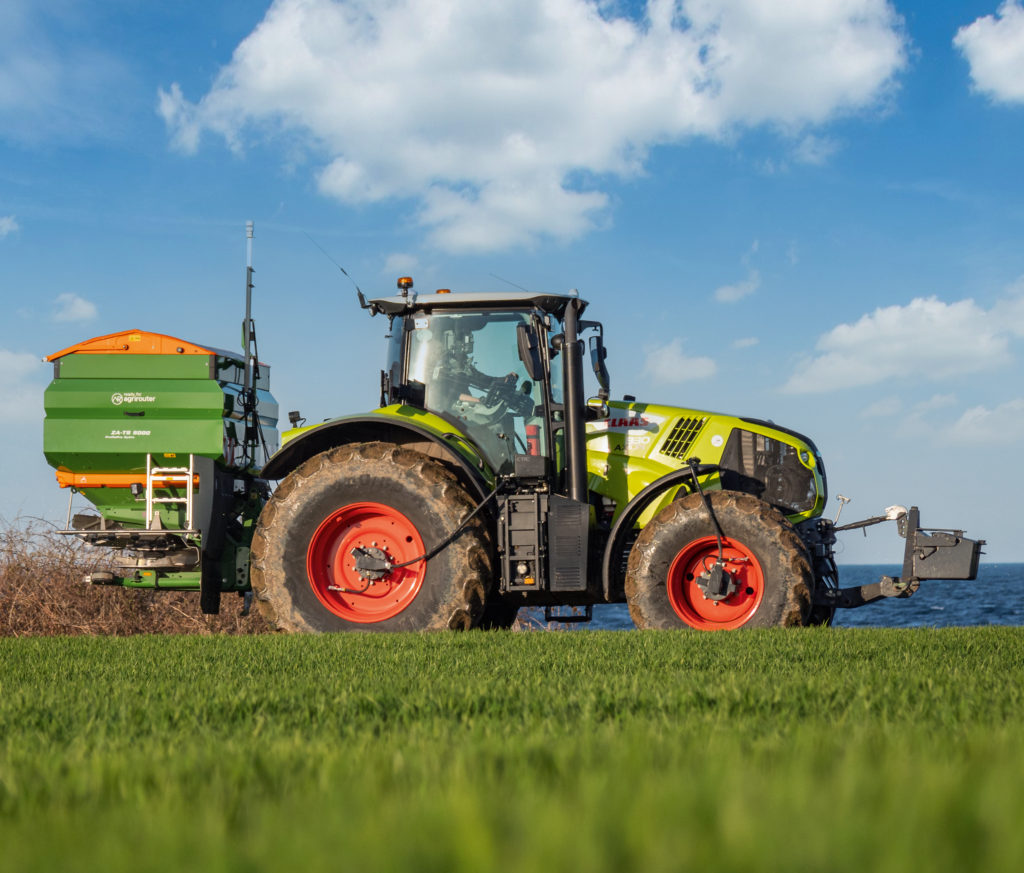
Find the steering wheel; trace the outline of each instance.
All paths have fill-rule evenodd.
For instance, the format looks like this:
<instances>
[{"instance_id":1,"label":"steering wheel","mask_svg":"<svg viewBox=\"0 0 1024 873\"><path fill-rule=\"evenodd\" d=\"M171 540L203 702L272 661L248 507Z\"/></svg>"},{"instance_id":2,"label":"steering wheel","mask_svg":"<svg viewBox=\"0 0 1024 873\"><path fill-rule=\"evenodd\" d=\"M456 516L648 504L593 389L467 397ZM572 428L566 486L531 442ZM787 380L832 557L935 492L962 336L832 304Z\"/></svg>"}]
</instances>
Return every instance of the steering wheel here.
<instances>
[{"instance_id":1,"label":"steering wheel","mask_svg":"<svg viewBox=\"0 0 1024 873\"><path fill-rule=\"evenodd\" d=\"M483 405L490 408L495 406L500 402L507 406L514 406L517 397L516 386L518 379L518 374L511 372L504 377L494 380L482 401Z\"/></svg>"}]
</instances>

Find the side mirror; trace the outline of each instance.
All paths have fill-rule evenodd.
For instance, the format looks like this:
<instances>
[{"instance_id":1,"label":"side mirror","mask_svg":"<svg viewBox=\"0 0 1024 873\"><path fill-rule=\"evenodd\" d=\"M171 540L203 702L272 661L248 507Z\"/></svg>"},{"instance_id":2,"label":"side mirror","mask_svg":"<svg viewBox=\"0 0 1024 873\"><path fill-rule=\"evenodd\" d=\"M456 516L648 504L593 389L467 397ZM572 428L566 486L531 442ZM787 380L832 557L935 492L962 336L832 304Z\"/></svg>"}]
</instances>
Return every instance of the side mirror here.
<instances>
[{"instance_id":1,"label":"side mirror","mask_svg":"<svg viewBox=\"0 0 1024 873\"><path fill-rule=\"evenodd\" d=\"M602 400L608 400L610 396L610 378L605 362L607 355L603 342L603 326L600 322L592 321L579 321L579 332L590 329L596 331L595 335L590 337L590 347L592 367L600 388L598 395Z\"/></svg>"},{"instance_id":2,"label":"side mirror","mask_svg":"<svg viewBox=\"0 0 1024 873\"><path fill-rule=\"evenodd\" d=\"M587 323L587 326L596 326L598 333L590 338L590 349L592 366L600 388L598 395L602 400L607 400L610 396L610 377L605 362L608 353L603 344L603 331L601 325L597 323Z\"/></svg>"},{"instance_id":3,"label":"side mirror","mask_svg":"<svg viewBox=\"0 0 1024 873\"><path fill-rule=\"evenodd\" d=\"M592 397L587 399L586 406L585 417L587 421L595 421L608 419L610 415L610 410L605 398L599 397Z\"/></svg>"},{"instance_id":4,"label":"side mirror","mask_svg":"<svg viewBox=\"0 0 1024 873\"><path fill-rule=\"evenodd\" d=\"M536 332L531 325L519 324L517 328L517 341L519 358L524 364L531 379L535 381L541 380L543 376L543 365L541 359L538 340Z\"/></svg>"}]
</instances>

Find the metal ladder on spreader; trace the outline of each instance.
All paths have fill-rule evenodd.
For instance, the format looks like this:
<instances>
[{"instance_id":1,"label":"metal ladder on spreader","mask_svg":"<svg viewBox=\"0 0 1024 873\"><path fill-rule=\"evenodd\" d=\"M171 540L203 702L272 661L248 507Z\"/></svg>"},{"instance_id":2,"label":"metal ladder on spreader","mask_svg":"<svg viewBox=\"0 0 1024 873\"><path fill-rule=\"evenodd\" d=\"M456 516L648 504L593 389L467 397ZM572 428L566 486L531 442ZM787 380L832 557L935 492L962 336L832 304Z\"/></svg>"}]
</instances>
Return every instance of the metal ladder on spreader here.
<instances>
[{"instance_id":1,"label":"metal ladder on spreader","mask_svg":"<svg viewBox=\"0 0 1024 873\"><path fill-rule=\"evenodd\" d=\"M186 506L186 523L182 533L194 533L193 523L194 489L195 472L194 467L194 455L190 454L188 467L166 467L154 466L152 456L147 453L145 496L146 500L146 530L164 530L158 511L154 522L154 507L160 504L177 504ZM175 484L185 484L185 496L154 497L154 484L157 480L163 483L162 488Z\"/></svg>"}]
</instances>

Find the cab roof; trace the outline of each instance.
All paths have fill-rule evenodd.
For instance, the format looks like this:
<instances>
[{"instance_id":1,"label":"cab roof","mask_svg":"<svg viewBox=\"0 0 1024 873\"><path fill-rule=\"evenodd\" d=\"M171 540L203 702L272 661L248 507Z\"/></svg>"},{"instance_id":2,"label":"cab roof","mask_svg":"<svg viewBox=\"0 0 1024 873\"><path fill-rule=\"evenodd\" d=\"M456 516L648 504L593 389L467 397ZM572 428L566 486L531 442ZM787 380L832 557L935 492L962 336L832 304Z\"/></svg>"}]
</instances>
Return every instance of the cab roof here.
<instances>
[{"instance_id":1,"label":"cab roof","mask_svg":"<svg viewBox=\"0 0 1024 873\"><path fill-rule=\"evenodd\" d=\"M440 309L534 308L562 319L567 304L573 300L581 300L580 313L588 303L580 299L577 292L563 294L519 291L419 294L411 289L407 297L398 295L373 299L369 303L370 307L389 316L421 310Z\"/></svg>"}]
</instances>

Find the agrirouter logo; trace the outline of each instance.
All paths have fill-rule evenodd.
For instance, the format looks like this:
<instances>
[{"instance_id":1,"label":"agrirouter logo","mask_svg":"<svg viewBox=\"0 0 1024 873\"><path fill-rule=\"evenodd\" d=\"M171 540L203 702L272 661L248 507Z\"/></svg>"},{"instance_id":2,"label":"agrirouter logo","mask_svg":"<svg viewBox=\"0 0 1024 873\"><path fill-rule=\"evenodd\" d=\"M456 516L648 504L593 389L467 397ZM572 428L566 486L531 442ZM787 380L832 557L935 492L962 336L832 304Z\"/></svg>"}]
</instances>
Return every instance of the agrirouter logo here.
<instances>
[{"instance_id":1,"label":"agrirouter logo","mask_svg":"<svg viewBox=\"0 0 1024 873\"><path fill-rule=\"evenodd\" d=\"M152 403L156 401L155 395L145 395L139 392L130 392L128 393L115 393L111 395L111 403L116 406L135 403Z\"/></svg>"}]
</instances>

